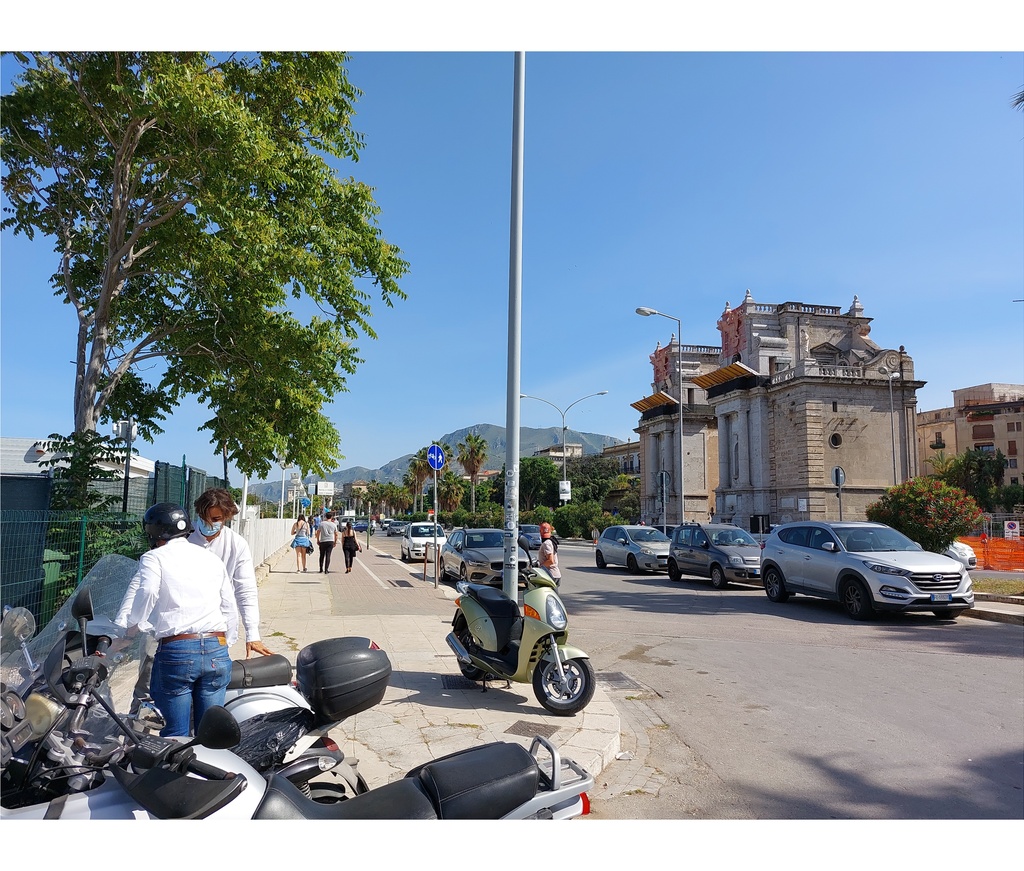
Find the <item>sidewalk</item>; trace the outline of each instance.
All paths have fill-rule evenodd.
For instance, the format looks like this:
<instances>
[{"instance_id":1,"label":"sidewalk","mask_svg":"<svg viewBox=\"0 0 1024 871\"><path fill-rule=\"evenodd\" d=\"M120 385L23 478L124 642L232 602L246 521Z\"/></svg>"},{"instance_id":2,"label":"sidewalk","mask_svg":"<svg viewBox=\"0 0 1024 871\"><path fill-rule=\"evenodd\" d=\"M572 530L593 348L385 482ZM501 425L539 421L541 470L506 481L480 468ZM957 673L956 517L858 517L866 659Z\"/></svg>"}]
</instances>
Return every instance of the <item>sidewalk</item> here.
<instances>
[{"instance_id":1,"label":"sidewalk","mask_svg":"<svg viewBox=\"0 0 1024 871\"><path fill-rule=\"evenodd\" d=\"M584 711L572 717L551 716L538 703L529 684L490 683L486 692L460 674L455 656L445 642L454 612L455 590L443 583L435 590L433 579L424 580L419 566L408 565L372 545L357 556L352 573L346 574L340 548L333 554L330 574L317 572L317 554L310 555L305 574L295 572L295 554L286 548L270 559L270 571L260 573L259 595L262 639L270 649L293 660L304 645L329 637L366 636L387 652L394 672L382 703L341 723L331 734L348 757L359 760L359 770L372 788L399 778L417 764L478 744L510 740L528 747L535 734L548 738L560 753L584 766L595 778L620 749L620 718L599 682L593 699ZM232 658L244 658L244 642L232 647Z\"/></svg>"}]
</instances>

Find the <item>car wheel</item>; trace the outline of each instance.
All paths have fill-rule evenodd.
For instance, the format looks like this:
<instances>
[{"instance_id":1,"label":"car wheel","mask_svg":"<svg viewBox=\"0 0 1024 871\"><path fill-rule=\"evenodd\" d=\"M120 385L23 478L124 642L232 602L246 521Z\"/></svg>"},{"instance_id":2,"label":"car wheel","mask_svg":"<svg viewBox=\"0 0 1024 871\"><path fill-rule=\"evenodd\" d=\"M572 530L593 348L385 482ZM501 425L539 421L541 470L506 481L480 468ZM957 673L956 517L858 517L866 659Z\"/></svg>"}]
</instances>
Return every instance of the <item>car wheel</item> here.
<instances>
[{"instance_id":1,"label":"car wheel","mask_svg":"<svg viewBox=\"0 0 1024 871\"><path fill-rule=\"evenodd\" d=\"M840 599L846 612L853 620L864 621L869 620L875 615L868 590L860 581L850 579L845 582L842 588Z\"/></svg>"},{"instance_id":2,"label":"car wheel","mask_svg":"<svg viewBox=\"0 0 1024 871\"><path fill-rule=\"evenodd\" d=\"M770 601L780 603L784 603L789 599L790 595L786 588L784 578L780 570L773 566L770 566L764 570L764 576L763 581L766 594Z\"/></svg>"},{"instance_id":3,"label":"car wheel","mask_svg":"<svg viewBox=\"0 0 1024 871\"><path fill-rule=\"evenodd\" d=\"M682 577L682 574L675 560L671 559L668 562L668 575L671 581L676 582L680 581Z\"/></svg>"},{"instance_id":4,"label":"car wheel","mask_svg":"<svg viewBox=\"0 0 1024 871\"><path fill-rule=\"evenodd\" d=\"M401 557L402 562L408 562L408 555L404 547L400 547Z\"/></svg>"},{"instance_id":5,"label":"car wheel","mask_svg":"<svg viewBox=\"0 0 1024 871\"><path fill-rule=\"evenodd\" d=\"M461 581L468 581L468 576L467 569L465 563L461 563L459 570L459 577Z\"/></svg>"},{"instance_id":6,"label":"car wheel","mask_svg":"<svg viewBox=\"0 0 1024 871\"><path fill-rule=\"evenodd\" d=\"M599 549L596 553L596 564L599 569L603 569L607 567L607 564L603 555Z\"/></svg>"},{"instance_id":7,"label":"car wheel","mask_svg":"<svg viewBox=\"0 0 1024 871\"><path fill-rule=\"evenodd\" d=\"M712 587L718 590L726 588L728 584L728 582L721 567L716 564L711 567L710 574L710 579Z\"/></svg>"},{"instance_id":8,"label":"car wheel","mask_svg":"<svg viewBox=\"0 0 1024 871\"><path fill-rule=\"evenodd\" d=\"M634 555L630 554L627 558L627 568L630 573L637 574L640 572L640 568Z\"/></svg>"}]
</instances>

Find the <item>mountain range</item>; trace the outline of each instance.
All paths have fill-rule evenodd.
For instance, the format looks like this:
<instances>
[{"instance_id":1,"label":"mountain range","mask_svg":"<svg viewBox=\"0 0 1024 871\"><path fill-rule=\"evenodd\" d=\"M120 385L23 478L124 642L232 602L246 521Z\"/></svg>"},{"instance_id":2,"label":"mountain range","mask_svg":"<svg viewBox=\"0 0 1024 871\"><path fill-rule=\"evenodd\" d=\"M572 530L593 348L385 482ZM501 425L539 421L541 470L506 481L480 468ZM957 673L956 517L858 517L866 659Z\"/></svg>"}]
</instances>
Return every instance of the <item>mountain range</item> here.
<instances>
[{"instance_id":1,"label":"mountain range","mask_svg":"<svg viewBox=\"0 0 1024 871\"><path fill-rule=\"evenodd\" d=\"M377 469L356 466L336 471L323 478L308 476L304 481L308 484L316 480L333 481L339 486L359 480L401 483L410 461L415 455L415 451L392 460ZM478 424L443 435L438 441L455 449L472 432L487 441L488 453L481 470L500 470L505 462L506 443L505 427L491 424ZM541 429L520 427L520 457L531 457L539 450L561 444L561 426ZM605 447L624 443L621 439L606 435L581 432L566 428L565 439L567 444L582 444L584 455L600 454ZM272 501L280 495L280 480L251 484L250 491ZM454 468L461 471L461 466L451 457L447 457Z\"/></svg>"}]
</instances>

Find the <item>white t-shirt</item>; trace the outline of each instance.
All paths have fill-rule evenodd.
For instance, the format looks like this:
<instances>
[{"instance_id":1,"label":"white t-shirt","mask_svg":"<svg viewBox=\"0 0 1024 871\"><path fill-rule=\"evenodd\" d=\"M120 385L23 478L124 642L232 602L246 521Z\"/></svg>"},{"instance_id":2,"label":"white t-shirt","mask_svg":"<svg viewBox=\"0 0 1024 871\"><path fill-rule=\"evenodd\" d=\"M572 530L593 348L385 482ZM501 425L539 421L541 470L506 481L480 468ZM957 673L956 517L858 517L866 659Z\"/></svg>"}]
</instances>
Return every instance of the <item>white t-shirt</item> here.
<instances>
[{"instance_id":1,"label":"white t-shirt","mask_svg":"<svg viewBox=\"0 0 1024 871\"><path fill-rule=\"evenodd\" d=\"M333 520L325 520L321 522L318 534L318 540L321 542L334 542L338 531L338 527Z\"/></svg>"}]
</instances>

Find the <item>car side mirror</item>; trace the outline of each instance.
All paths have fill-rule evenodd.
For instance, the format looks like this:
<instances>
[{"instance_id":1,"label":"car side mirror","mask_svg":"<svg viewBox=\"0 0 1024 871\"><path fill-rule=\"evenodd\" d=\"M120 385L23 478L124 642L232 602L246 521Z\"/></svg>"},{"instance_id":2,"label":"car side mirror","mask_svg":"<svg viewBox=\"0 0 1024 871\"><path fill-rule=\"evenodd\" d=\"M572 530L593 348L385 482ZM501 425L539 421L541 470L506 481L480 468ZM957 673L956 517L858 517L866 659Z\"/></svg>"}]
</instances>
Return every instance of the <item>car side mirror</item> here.
<instances>
[{"instance_id":1,"label":"car side mirror","mask_svg":"<svg viewBox=\"0 0 1024 871\"><path fill-rule=\"evenodd\" d=\"M821 549L830 552L838 552L838 547L833 541L827 541L822 544Z\"/></svg>"},{"instance_id":2,"label":"car side mirror","mask_svg":"<svg viewBox=\"0 0 1024 871\"><path fill-rule=\"evenodd\" d=\"M617 539L617 543L624 545L626 544L626 539L624 538L621 538Z\"/></svg>"},{"instance_id":3,"label":"car side mirror","mask_svg":"<svg viewBox=\"0 0 1024 871\"><path fill-rule=\"evenodd\" d=\"M710 542L706 540L702 542L701 541L700 547L706 550L710 550Z\"/></svg>"}]
</instances>

